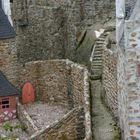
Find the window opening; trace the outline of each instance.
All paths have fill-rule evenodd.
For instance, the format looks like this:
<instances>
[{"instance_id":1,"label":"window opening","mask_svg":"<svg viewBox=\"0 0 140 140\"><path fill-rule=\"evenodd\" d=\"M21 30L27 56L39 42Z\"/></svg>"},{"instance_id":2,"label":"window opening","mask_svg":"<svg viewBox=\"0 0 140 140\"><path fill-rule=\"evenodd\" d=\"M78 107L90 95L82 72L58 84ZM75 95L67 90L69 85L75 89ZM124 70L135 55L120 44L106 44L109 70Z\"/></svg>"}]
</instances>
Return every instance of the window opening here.
<instances>
[{"instance_id":1,"label":"window opening","mask_svg":"<svg viewBox=\"0 0 140 140\"><path fill-rule=\"evenodd\" d=\"M9 99L7 98L3 99L0 101L0 108L5 109L5 108L9 108Z\"/></svg>"}]
</instances>

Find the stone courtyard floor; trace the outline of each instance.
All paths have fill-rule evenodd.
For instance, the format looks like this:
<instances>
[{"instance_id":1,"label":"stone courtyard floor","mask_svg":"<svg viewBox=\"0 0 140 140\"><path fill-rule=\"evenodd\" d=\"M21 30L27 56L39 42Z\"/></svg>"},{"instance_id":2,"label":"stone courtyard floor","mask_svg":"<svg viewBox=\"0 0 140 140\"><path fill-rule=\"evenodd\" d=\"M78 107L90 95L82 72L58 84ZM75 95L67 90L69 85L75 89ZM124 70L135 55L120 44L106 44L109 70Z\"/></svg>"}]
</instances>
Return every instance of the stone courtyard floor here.
<instances>
[{"instance_id":1,"label":"stone courtyard floor","mask_svg":"<svg viewBox=\"0 0 140 140\"><path fill-rule=\"evenodd\" d=\"M53 123L54 123L54 121L61 119L68 111L68 110L60 106L56 106L48 104L41 102L35 102L37 103L26 105L24 105L25 108L27 112L30 116L34 122L35 124L38 128L39 129L40 129Z\"/></svg>"},{"instance_id":2,"label":"stone courtyard floor","mask_svg":"<svg viewBox=\"0 0 140 140\"><path fill-rule=\"evenodd\" d=\"M27 140L25 139L29 136L28 135L25 131L26 131L26 127L20 123L18 119L13 119L15 120L11 120L0 124L0 140Z\"/></svg>"}]
</instances>

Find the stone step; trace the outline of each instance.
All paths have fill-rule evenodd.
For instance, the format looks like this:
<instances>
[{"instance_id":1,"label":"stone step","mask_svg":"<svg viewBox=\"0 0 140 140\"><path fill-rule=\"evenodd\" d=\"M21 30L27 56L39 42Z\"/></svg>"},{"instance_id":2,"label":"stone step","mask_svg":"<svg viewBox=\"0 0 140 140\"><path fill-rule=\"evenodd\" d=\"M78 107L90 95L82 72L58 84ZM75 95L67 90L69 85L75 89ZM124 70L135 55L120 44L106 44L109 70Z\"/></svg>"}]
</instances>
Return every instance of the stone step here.
<instances>
[{"instance_id":1,"label":"stone step","mask_svg":"<svg viewBox=\"0 0 140 140\"><path fill-rule=\"evenodd\" d=\"M97 41L96 44L104 44L104 41Z\"/></svg>"},{"instance_id":2,"label":"stone step","mask_svg":"<svg viewBox=\"0 0 140 140\"><path fill-rule=\"evenodd\" d=\"M98 63L102 62L102 58L96 58L98 59L94 58L92 60L93 63L97 61L99 61L96 63Z\"/></svg>"},{"instance_id":3,"label":"stone step","mask_svg":"<svg viewBox=\"0 0 140 140\"><path fill-rule=\"evenodd\" d=\"M92 70L99 71L103 69L101 68L95 67L94 66Z\"/></svg>"},{"instance_id":4,"label":"stone step","mask_svg":"<svg viewBox=\"0 0 140 140\"><path fill-rule=\"evenodd\" d=\"M91 69L93 70L94 68L97 69L102 69L104 67L100 66L91 65Z\"/></svg>"},{"instance_id":5,"label":"stone step","mask_svg":"<svg viewBox=\"0 0 140 140\"><path fill-rule=\"evenodd\" d=\"M96 60L94 59L92 63L93 64L95 65L97 63L102 64L102 60L100 59L101 60Z\"/></svg>"},{"instance_id":6,"label":"stone step","mask_svg":"<svg viewBox=\"0 0 140 140\"><path fill-rule=\"evenodd\" d=\"M96 47L94 52L97 51L102 51L104 49L101 47Z\"/></svg>"},{"instance_id":7,"label":"stone step","mask_svg":"<svg viewBox=\"0 0 140 140\"><path fill-rule=\"evenodd\" d=\"M102 63L94 63L90 66L95 67L102 67Z\"/></svg>"},{"instance_id":8,"label":"stone step","mask_svg":"<svg viewBox=\"0 0 140 140\"><path fill-rule=\"evenodd\" d=\"M103 44L97 44L95 48L102 48L103 46Z\"/></svg>"},{"instance_id":9,"label":"stone step","mask_svg":"<svg viewBox=\"0 0 140 140\"><path fill-rule=\"evenodd\" d=\"M93 80L101 79L101 75L90 75L90 79Z\"/></svg>"},{"instance_id":10,"label":"stone step","mask_svg":"<svg viewBox=\"0 0 140 140\"><path fill-rule=\"evenodd\" d=\"M96 50L95 48L94 54L102 54L102 50L97 50L99 49Z\"/></svg>"},{"instance_id":11,"label":"stone step","mask_svg":"<svg viewBox=\"0 0 140 140\"><path fill-rule=\"evenodd\" d=\"M103 41L104 43L105 39L104 37L101 37L96 40L97 41Z\"/></svg>"},{"instance_id":12,"label":"stone step","mask_svg":"<svg viewBox=\"0 0 140 140\"><path fill-rule=\"evenodd\" d=\"M102 53L98 53L94 54L93 58L96 57L102 57Z\"/></svg>"},{"instance_id":13,"label":"stone step","mask_svg":"<svg viewBox=\"0 0 140 140\"><path fill-rule=\"evenodd\" d=\"M93 60L102 60L102 58L100 57L93 57Z\"/></svg>"}]
</instances>

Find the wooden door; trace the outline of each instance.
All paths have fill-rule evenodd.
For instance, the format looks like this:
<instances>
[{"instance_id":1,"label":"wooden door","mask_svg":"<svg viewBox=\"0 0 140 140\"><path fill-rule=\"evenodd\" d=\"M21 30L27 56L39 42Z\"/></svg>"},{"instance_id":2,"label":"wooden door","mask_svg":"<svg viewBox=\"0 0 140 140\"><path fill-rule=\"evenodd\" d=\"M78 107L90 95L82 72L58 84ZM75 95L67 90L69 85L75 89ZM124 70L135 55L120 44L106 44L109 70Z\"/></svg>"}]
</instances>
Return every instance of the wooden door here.
<instances>
[{"instance_id":1,"label":"wooden door","mask_svg":"<svg viewBox=\"0 0 140 140\"><path fill-rule=\"evenodd\" d=\"M22 103L25 104L31 103L35 101L35 94L32 84L30 82L26 82L28 83L25 83L22 89Z\"/></svg>"}]
</instances>

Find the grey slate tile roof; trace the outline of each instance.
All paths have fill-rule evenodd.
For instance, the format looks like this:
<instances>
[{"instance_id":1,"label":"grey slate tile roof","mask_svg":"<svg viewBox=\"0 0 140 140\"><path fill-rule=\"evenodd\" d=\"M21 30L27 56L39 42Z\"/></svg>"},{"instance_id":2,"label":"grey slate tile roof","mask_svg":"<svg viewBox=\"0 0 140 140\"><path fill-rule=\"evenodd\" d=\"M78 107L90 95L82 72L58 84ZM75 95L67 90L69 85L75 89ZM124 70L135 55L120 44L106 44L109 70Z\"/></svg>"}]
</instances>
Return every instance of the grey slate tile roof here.
<instances>
[{"instance_id":1,"label":"grey slate tile roof","mask_svg":"<svg viewBox=\"0 0 140 140\"><path fill-rule=\"evenodd\" d=\"M0 72L0 96L8 96L19 95L19 91L8 81L1 71Z\"/></svg>"},{"instance_id":2,"label":"grey slate tile roof","mask_svg":"<svg viewBox=\"0 0 140 140\"><path fill-rule=\"evenodd\" d=\"M0 39L14 38L16 35L16 34L8 19L8 18L5 14L1 7L0 8Z\"/></svg>"},{"instance_id":3,"label":"grey slate tile roof","mask_svg":"<svg viewBox=\"0 0 140 140\"><path fill-rule=\"evenodd\" d=\"M130 17L132 13L134 8L135 8L135 3L136 5L137 0L126 0L125 8L126 12L126 19L128 20Z\"/></svg>"},{"instance_id":4,"label":"grey slate tile roof","mask_svg":"<svg viewBox=\"0 0 140 140\"><path fill-rule=\"evenodd\" d=\"M0 8L2 8L2 4L1 0L0 1Z\"/></svg>"}]
</instances>

